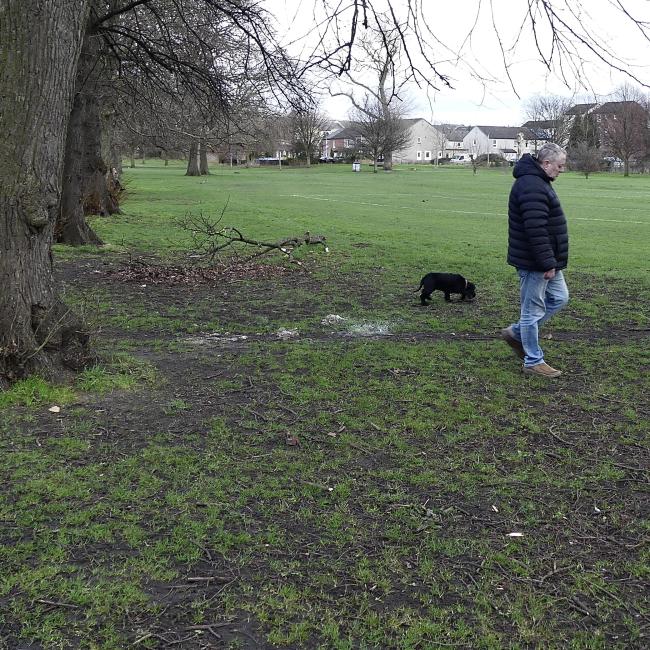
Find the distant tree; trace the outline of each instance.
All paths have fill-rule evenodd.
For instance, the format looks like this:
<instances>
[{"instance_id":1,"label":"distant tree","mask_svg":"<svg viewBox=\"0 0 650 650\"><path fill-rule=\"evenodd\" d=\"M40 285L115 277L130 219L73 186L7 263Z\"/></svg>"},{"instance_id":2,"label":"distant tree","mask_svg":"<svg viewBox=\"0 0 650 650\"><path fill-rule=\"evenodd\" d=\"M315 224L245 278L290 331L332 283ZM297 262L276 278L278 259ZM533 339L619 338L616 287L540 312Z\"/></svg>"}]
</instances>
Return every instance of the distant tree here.
<instances>
[{"instance_id":1,"label":"distant tree","mask_svg":"<svg viewBox=\"0 0 650 650\"><path fill-rule=\"evenodd\" d=\"M362 104L351 112L350 119L362 138L363 149L372 157L374 164L374 172L377 173L377 159L382 155L385 165L387 156L405 147L409 141L409 129L398 109L383 105L381 100L371 95L366 95Z\"/></svg>"},{"instance_id":2,"label":"distant tree","mask_svg":"<svg viewBox=\"0 0 650 650\"><path fill-rule=\"evenodd\" d=\"M326 129L328 121L327 117L320 112L316 104L311 101L300 101L290 114L289 119L294 141L294 151L300 156L304 156L306 161L306 166L310 167L311 159L319 150L323 135Z\"/></svg>"},{"instance_id":3,"label":"distant tree","mask_svg":"<svg viewBox=\"0 0 650 650\"><path fill-rule=\"evenodd\" d=\"M603 158L600 149L584 141L577 143L574 147L569 150L569 162L571 169L583 173L587 179L591 173L602 170Z\"/></svg>"},{"instance_id":4,"label":"distant tree","mask_svg":"<svg viewBox=\"0 0 650 650\"><path fill-rule=\"evenodd\" d=\"M576 115L573 120L569 135L568 149L574 149L578 144L583 143L593 148L600 148L600 136L598 124L595 118L591 113L583 115Z\"/></svg>"},{"instance_id":5,"label":"distant tree","mask_svg":"<svg viewBox=\"0 0 650 650\"><path fill-rule=\"evenodd\" d=\"M384 160L383 166L385 171L392 171L392 154L403 147L398 120L407 113L407 106L400 94L414 75L404 67L403 59L405 55L402 34L399 25L395 25L385 16L378 15L376 27L368 29L368 33L360 40L363 64L359 65L355 71L344 70L344 77L363 92L363 96L360 100L353 91L336 91L331 94L346 96L351 101L356 122L361 120L365 129L373 133L375 138L381 137L376 132L377 128L383 128L384 132L382 146ZM376 76L376 86L364 81L361 74L368 69L372 70ZM360 117L365 114L365 118Z\"/></svg>"},{"instance_id":6,"label":"distant tree","mask_svg":"<svg viewBox=\"0 0 650 650\"><path fill-rule=\"evenodd\" d=\"M624 171L624 176L629 176L630 162L634 157L642 158L645 154L648 137L648 122L649 116L644 106L644 98L641 92L630 85L626 84L619 87L613 95L614 99L608 112L599 115L604 148L623 161Z\"/></svg>"},{"instance_id":7,"label":"distant tree","mask_svg":"<svg viewBox=\"0 0 650 650\"><path fill-rule=\"evenodd\" d=\"M433 142L435 151L433 153L436 167L439 163L440 158L445 156L445 150L447 145L450 128L449 125L438 124L434 124Z\"/></svg>"},{"instance_id":8,"label":"distant tree","mask_svg":"<svg viewBox=\"0 0 650 650\"><path fill-rule=\"evenodd\" d=\"M531 121L540 122L544 124L543 128L549 135L551 141L556 143L562 147L567 147L569 140L569 135L572 121L570 116L565 113L572 107L572 101L567 98L556 95L535 95L527 100L524 104L524 111L527 118Z\"/></svg>"}]
</instances>

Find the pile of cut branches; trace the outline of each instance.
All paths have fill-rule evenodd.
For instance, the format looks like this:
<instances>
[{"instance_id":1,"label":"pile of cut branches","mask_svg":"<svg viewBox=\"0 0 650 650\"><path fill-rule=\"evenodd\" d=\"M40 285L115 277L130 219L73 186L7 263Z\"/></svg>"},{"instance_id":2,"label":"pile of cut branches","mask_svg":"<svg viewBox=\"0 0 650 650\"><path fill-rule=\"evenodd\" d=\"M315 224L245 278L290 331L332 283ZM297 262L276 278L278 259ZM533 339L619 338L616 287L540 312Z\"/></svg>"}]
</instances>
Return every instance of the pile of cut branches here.
<instances>
[{"instance_id":1,"label":"pile of cut branches","mask_svg":"<svg viewBox=\"0 0 650 650\"><path fill-rule=\"evenodd\" d=\"M284 276L295 271L285 266L246 262L236 262L213 265L209 268L193 266L178 266L154 264L135 260L131 260L128 264L121 268L106 271L106 276L119 282L137 283L144 285L204 285L215 286L228 282L245 279L269 279Z\"/></svg>"}]
</instances>

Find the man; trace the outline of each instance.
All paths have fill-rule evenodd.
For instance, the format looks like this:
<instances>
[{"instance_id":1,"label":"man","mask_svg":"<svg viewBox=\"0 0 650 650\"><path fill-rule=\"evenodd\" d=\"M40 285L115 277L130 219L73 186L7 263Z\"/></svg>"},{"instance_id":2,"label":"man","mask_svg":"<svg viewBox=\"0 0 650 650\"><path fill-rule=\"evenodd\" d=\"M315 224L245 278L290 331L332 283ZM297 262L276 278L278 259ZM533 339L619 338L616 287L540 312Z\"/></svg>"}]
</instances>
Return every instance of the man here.
<instances>
[{"instance_id":1,"label":"man","mask_svg":"<svg viewBox=\"0 0 650 650\"><path fill-rule=\"evenodd\" d=\"M558 198L551 184L565 169L566 152L555 143L547 143L542 146L536 158L527 153L516 163L513 174L516 179L510 192L508 209L509 221L508 251L507 262L518 270L520 285L520 321L500 331L506 342L524 362L523 373L549 378L558 377L562 372L546 364L539 343L539 327L568 302L569 295L562 271L568 264L568 235L566 219Z\"/></svg>"}]
</instances>

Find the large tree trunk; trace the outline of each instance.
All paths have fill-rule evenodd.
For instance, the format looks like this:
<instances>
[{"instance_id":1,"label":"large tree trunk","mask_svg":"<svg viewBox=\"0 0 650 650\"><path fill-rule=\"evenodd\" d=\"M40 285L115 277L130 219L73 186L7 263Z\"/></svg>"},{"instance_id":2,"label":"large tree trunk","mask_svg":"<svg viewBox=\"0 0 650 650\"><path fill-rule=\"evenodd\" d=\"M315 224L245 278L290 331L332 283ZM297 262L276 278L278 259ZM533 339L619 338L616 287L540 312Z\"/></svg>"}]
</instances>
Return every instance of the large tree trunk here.
<instances>
[{"instance_id":1,"label":"large tree trunk","mask_svg":"<svg viewBox=\"0 0 650 650\"><path fill-rule=\"evenodd\" d=\"M384 154L384 158L383 167L384 171L392 171L393 167L392 154L393 156L392 152L385 152Z\"/></svg>"},{"instance_id":2,"label":"large tree trunk","mask_svg":"<svg viewBox=\"0 0 650 650\"><path fill-rule=\"evenodd\" d=\"M61 207L55 234L56 241L73 245L92 244L101 245L102 241L87 224L85 216L89 214L99 214L103 216L119 212L119 190L114 181L115 177L103 159L102 135L110 129L105 128L100 114L98 91L102 73L99 37L91 33L91 24L87 28L77 70L75 96L68 127L65 155Z\"/></svg>"},{"instance_id":3,"label":"large tree trunk","mask_svg":"<svg viewBox=\"0 0 650 650\"><path fill-rule=\"evenodd\" d=\"M89 176L88 164L85 116L87 115L86 97L83 93L77 92L69 119L65 150L64 170L63 175L61 201L55 232L55 240L59 242L74 245L94 244L99 245L103 243L85 220L84 211L85 198L89 188Z\"/></svg>"},{"instance_id":4,"label":"large tree trunk","mask_svg":"<svg viewBox=\"0 0 650 650\"><path fill-rule=\"evenodd\" d=\"M192 140L190 144L188 165L186 173L187 176L201 176L197 158L198 146L195 140Z\"/></svg>"},{"instance_id":5,"label":"large tree trunk","mask_svg":"<svg viewBox=\"0 0 650 650\"><path fill-rule=\"evenodd\" d=\"M201 140L199 147L199 170L201 175L209 175L210 173L208 164L207 153L207 149L205 141Z\"/></svg>"},{"instance_id":6,"label":"large tree trunk","mask_svg":"<svg viewBox=\"0 0 650 650\"><path fill-rule=\"evenodd\" d=\"M0 241L3 249L0 258L0 383L23 377L35 371L50 376L60 363L77 367L87 359L88 337L56 294L51 248L60 194L67 121L70 115L77 66L90 0L3 0L0 13L0 85L3 89L3 109L0 113L0 162Z\"/></svg>"},{"instance_id":7,"label":"large tree trunk","mask_svg":"<svg viewBox=\"0 0 650 650\"><path fill-rule=\"evenodd\" d=\"M102 157L106 162L108 167L110 178L121 177L123 172L122 159L121 152L119 144L115 141L116 123L117 118L115 110L110 109L102 111L101 118L101 147ZM111 190L109 182L109 192Z\"/></svg>"}]
</instances>

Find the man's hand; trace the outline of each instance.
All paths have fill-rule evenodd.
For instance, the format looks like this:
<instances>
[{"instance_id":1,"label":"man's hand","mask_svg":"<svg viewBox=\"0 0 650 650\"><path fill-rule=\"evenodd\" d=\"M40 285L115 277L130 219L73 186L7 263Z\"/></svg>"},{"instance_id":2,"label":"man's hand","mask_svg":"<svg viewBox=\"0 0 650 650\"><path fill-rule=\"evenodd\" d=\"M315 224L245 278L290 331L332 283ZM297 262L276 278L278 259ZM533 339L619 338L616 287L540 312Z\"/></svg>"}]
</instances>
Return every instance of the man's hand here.
<instances>
[{"instance_id":1,"label":"man's hand","mask_svg":"<svg viewBox=\"0 0 650 650\"><path fill-rule=\"evenodd\" d=\"M554 278L556 273L555 269L551 269L549 270L544 272L543 276L545 280L546 279L549 280Z\"/></svg>"}]
</instances>

